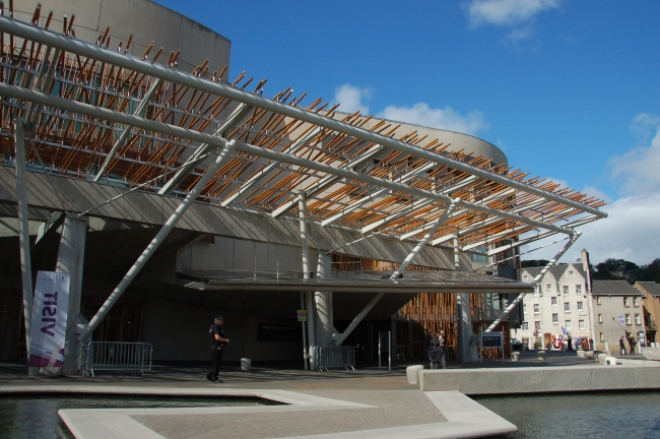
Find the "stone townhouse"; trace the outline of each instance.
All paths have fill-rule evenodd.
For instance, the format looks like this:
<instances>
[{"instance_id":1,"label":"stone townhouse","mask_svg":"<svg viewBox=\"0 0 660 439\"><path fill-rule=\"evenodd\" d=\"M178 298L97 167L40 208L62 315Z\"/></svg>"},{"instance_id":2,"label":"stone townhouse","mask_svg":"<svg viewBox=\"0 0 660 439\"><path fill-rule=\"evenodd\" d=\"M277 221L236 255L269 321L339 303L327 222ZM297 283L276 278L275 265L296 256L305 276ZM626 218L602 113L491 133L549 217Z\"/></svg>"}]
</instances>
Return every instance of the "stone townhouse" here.
<instances>
[{"instance_id":1,"label":"stone townhouse","mask_svg":"<svg viewBox=\"0 0 660 439\"><path fill-rule=\"evenodd\" d=\"M634 284L634 286L637 290L644 294L642 300L644 308L644 322L646 334L646 339L647 343L658 343L657 332L657 323L660 318L660 284L653 282L647 282L639 281Z\"/></svg>"},{"instance_id":2,"label":"stone townhouse","mask_svg":"<svg viewBox=\"0 0 660 439\"><path fill-rule=\"evenodd\" d=\"M594 328L594 332L596 344L596 349L605 351L609 350L615 353L619 351L619 340L622 335L626 337L632 336L637 340L645 340L643 297L644 299L644 294L624 280L594 280L592 285ZM634 350L638 353L639 345ZM630 349L626 342L626 350Z\"/></svg>"}]
</instances>

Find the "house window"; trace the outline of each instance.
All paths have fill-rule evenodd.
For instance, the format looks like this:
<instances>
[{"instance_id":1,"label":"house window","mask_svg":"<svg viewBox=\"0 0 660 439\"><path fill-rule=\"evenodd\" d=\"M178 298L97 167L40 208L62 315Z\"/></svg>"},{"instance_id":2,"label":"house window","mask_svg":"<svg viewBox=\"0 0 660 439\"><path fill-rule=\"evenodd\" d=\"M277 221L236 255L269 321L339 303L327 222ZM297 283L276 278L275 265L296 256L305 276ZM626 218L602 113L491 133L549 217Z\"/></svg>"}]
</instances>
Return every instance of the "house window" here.
<instances>
[{"instance_id":1,"label":"house window","mask_svg":"<svg viewBox=\"0 0 660 439\"><path fill-rule=\"evenodd\" d=\"M581 295L582 293L582 285L580 284L575 286L575 290L577 295Z\"/></svg>"},{"instance_id":2,"label":"house window","mask_svg":"<svg viewBox=\"0 0 660 439\"><path fill-rule=\"evenodd\" d=\"M551 292L552 290L552 286L551 284L547 284L546 286L546 290L547 292Z\"/></svg>"},{"instance_id":3,"label":"house window","mask_svg":"<svg viewBox=\"0 0 660 439\"><path fill-rule=\"evenodd\" d=\"M534 304L534 314L539 314L540 312L540 308L539 304Z\"/></svg>"},{"instance_id":4,"label":"house window","mask_svg":"<svg viewBox=\"0 0 660 439\"><path fill-rule=\"evenodd\" d=\"M625 314L625 321L626 325L631 325L631 318L630 314Z\"/></svg>"},{"instance_id":5,"label":"house window","mask_svg":"<svg viewBox=\"0 0 660 439\"><path fill-rule=\"evenodd\" d=\"M524 331L528 331L528 322L522 322L522 330Z\"/></svg>"},{"instance_id":6,"label":"house window","mask_svg":"<svg viewBox=\"0 0 660 439\"><path fill-rule=\"evenodd\" d=\"M553 313L552 316L552 320L553 324L558 324L558 315L557 313Z\"/></svg>"},{"instance_id":7,"label":"house window","mask_svg":"<svg viewBox=\"0 0 660 439\"><path fill-rule=\"evenodd\" d=\"M603 323L603 318L602 314L598 314L598 323Z\"/></svg>"},{"instance_id":8,"label":"house window","mask_svg":"<svg viewBox=\"0 0 660 439\"><path fill-rule=\"evenodd\" d=\"M527 314L527 305L525 304L523 304L523 314Z\"/></svg>"},{"instance_id":9,"label":"house window","mask_svg":"<svg viewBox=\"0 0 660 439\"><path fill-rule=\"evenodd\" d=\"M541 329L541 322L539 321L535 321L535 331L538 333L540 333Z\"/></svg>"},{"instance_id":10,"label":"house window","mask_svg":"<svg viewBox=\"0 0 660 439\"><path fill-rule=\"evenodd\" d=\"M570 308L570 304L569 302L565 302L564 305L564 310L565 312L569 312L571 311Z\"/></svg>"},{"instance_id":11,"label":"house window","mask_svg":"<svg viewBox=\"0 0 660 439\"><path fill-rule=\"evenodd\" d=\"M552 297L551 298L551 305L553 306L557 306L557 298L558 297L554 296Z\"/></svg>"},{"instance_id":12,"label":"house window","mask_svg":"<svg viewBox=\"0 0 660 439\"><path fill-rule=\"evenodd\" d=\"M641 319L640 314L635 314L635 323L636 325L640 325L641 323Z\"/></svg>"},{"instance_id":13,"label":"house window","mask_svg":"<svg viewBox=\"0 0 660 439\"><path fill-rule=\"evenodd\" d=\"M524 275L523 276L523 280L525 280L525 282L528 278L528 275L526 274Z\"/></svg>"},{"instance_id":14,"label":"house window","mask_svg":"<svg viewBox=\"0 0 660 439\"><path fill-rule=\"evenodd\" d=\"M585 320L581 319L579 321L578 319L578 324L579 330L584 330L585 328Z\"/></svg>"},{"instance_id":15,"label":"house window","mask_svg":"<svg viewBox=\"0 0 660 439\"><path fill-rule=\"evenodd\" d=\"M596 298L596 303L597 305L601 305L602 304L601 302L601 298L602 297L598 296Z\"/></svg>"},{"instance_id":16,"label":"house window","mask_svg":"<svg viewBox=\"0 0 660 439\"><path fill-rule=\"evenodd\" d=\"M569 286L565 285L562 287L563 293L564 295L568 295L569 293Z\"/></svg>"},{"instance_id":17,"label":"house window","mask_svg":"<svg viewBox=\"0 0 660 439\"><path fill-rule=\"evenodd\" d=\"M577 304L577 310L580 311L584 311L583 303L582 301L578 301Z\"/></svg>"},{"instance_id":18,"label":"house window","mask_svg":"<svg viewBox=\"0 0 660 439\"><path fill-rule=\"evenodd\" d=\"M623 304L624 306L629 307L630 305L630 297L624 297L623 300Z\"/></svg>"},{"instance_id":19,"label":"house window","mask_svg":"<svg viewBox=\"0 0 660 439\"><path fill-rule=\"evenodd\" d=\"M566 320L564 325L565 329L570 330L572 325L571 322L571 320Z\"/></svg>"},{"instance_id":20,"label":"house window","mask_svg":"<svg viewBox=\"0 0 660 439\"><path fill-rule=\"evenodd\" d=\"M633 306L638 307L639 305L639 297L634 297L633 300Z\"/></svg>"},{"instance_id":21,"label":"house window","mask_svg":"<svg viewBox=\"0 0 660 439\"><path fill-rule=\"evenodd\" d=\"M605 341L604 336L604 332L600 332L599 335L599 340L600 342L604 342Z\"/></svg>"},{"instance_id":22,"label":"house window","mask_svg":"<svg viewBox=\"0 0 660 439\"><path fill-rule=\"evenodd\" d=\"M571 270L569 270L569 275L573 275L574 272Z\"/></svg>"},{"instance_id":23,"label":"house window","mask_svg":"<svg viewBox=\"0 0 660 439\"><path fill-rule=\"evenodd\" d=\"M539 295L539 286L537 285L534 290L533 296L536 297L540 296Z\"/></svg>"}]
</instances>

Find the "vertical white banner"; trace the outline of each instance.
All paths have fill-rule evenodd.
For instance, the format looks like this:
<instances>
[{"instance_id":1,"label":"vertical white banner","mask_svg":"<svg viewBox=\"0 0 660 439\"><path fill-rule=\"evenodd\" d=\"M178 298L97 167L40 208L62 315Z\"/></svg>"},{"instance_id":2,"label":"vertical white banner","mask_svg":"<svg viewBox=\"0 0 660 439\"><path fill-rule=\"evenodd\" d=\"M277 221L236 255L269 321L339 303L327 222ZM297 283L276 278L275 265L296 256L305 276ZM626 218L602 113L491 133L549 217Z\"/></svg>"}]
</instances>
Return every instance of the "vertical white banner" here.
<instances>
[{"instance_id":1,"label":"vertical white banner","mask_svg":"<svg viewBox=\"0 0 660 439\"><path fill-rule=\"evenodd\" d=\"M37 276L32 313L30 354L27 366L34 367L62 367L64 359L64 346L66 334L66 327L70 278L68 274L56 272L39 271Z\"/></svg>"}]
</instances>

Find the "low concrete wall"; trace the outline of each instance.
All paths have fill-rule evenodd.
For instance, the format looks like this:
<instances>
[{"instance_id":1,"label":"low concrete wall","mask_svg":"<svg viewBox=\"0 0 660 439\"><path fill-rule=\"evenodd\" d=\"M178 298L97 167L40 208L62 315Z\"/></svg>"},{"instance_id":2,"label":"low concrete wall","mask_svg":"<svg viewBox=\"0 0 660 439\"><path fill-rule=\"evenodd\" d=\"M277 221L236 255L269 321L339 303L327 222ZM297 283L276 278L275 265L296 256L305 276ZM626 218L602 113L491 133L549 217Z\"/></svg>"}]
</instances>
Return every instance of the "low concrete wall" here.
<instances>
[{"instance_id":1,"label":"low concrete wall","mask_svg":"<svg viewBox=\"0 0 660 439\"><path fill-rule=\"evenodd\" d=\"M449 391L456 390L468 395L509 394L517 394L619 390L660 389L660 363L646 362L645 364L623 365L609 367L601 366L541 367L527 368L474 369L460 370L420 370L420 390L425 391Z\"/></svg>"}]
</instances>

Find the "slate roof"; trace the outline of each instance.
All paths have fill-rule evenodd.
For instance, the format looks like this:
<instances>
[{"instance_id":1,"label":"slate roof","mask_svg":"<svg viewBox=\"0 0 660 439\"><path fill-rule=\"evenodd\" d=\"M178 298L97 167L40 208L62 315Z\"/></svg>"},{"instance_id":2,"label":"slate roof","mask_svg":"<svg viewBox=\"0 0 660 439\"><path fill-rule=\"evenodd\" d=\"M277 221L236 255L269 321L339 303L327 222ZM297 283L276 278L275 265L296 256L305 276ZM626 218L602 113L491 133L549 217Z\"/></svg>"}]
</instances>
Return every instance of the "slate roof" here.
<instances>
[{"instance_id":1,"label":"slate roof","mask_svg":"<svg viewBox=\"0 0 660 439\"><path fill-rule=\"evenodd\" d=\"M635 296L644 297L644 294L624 280L592 280L592 294L595 296Z\"/></svg>"},{"instance_id":2,"label":"slate roof","mask_svg":"<svg viewBox=\"0 0 660 439\"><path fill-rule=\"evenodd\" d=\"M552 273L556 280L560 280L559 279L569 267L576 270L586 279L586 274L582 266L578 264L560 264L551 266L548 272ZM525 267L520 271L526 271L533 277L539 274L544 267Z\"/></svg>"},{"instance_id":3,"label":"slate roof","mask_svg":"<svg viewBox=\"0 0 660 439\"><path fill-rule=\"evenodd\" d=\"M636 282L635 286L639 286L643 288L643 289L654 297L660 297L660 284L654 282L648 281L639 281L637 282Z\"/></svg>"}]
</instances>

